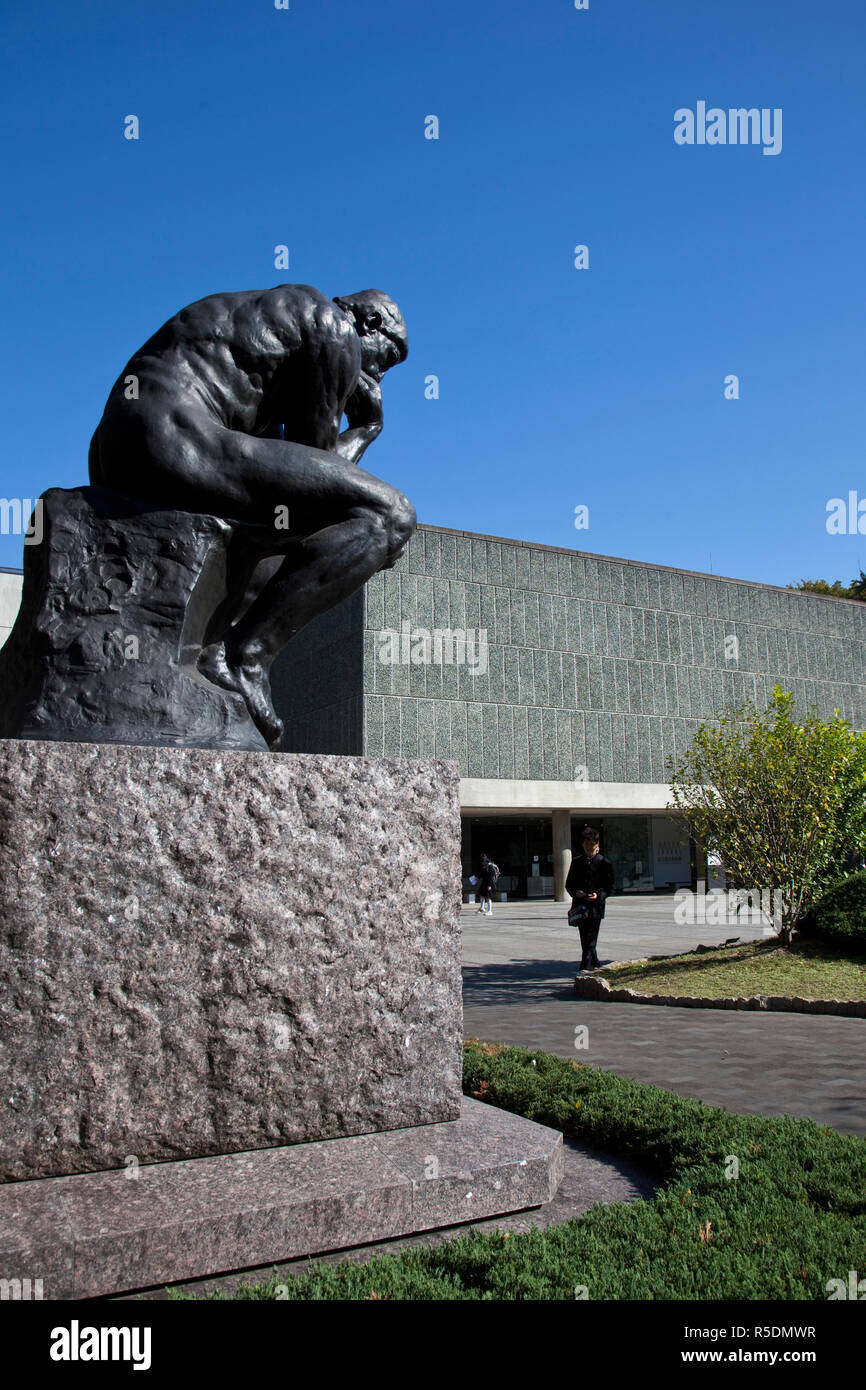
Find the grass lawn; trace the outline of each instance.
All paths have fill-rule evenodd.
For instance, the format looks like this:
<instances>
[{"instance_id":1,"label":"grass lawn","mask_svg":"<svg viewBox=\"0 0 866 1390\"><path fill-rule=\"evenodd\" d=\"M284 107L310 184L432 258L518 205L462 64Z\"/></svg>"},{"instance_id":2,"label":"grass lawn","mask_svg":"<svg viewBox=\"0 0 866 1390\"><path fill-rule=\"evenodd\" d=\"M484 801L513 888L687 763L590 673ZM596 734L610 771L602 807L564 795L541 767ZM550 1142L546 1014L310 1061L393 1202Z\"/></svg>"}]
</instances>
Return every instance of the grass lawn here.
<instances>
[{"instance_id":1,"label":"grass lawn","mask_svg":"<svg viewBox=\"0 0 866 1390\"><path fill-rule=\"evenodd\" d=\"M465 1047L464 1090L484 1101L563 1131L567 1136L631 1158L657 1177L661 1187L653 1200L595 1206L580 1219L527 1233L463 1235L436 1247L414 1247L398 1255L378 1255L363 1263L324 1264L236 1292L234 1298L273 1300L605 1300L828 1299L828 1282L866 1269L866 1141L790 1117L743 1116L566 1059L473 1041ZM179 1289L170 1296L186 1300L192 1295Z\"/></svg>"},{"instance_id":2,"label":"grass lawn","mask_svg":"<svg viewBox=\"0 0 866 1390\"><path fill-rule=\"evenodd\" d=\"M727 997L748 998L760 994L846 1001L866 1000L866 957L855 957L826 944L808 940L785 948L774 939L748 943L704 954L689 954L642 962L629 962L605 968L600 975L613 988L629 988L642 993L717 998Z\"/></svg>"}]
</instances>

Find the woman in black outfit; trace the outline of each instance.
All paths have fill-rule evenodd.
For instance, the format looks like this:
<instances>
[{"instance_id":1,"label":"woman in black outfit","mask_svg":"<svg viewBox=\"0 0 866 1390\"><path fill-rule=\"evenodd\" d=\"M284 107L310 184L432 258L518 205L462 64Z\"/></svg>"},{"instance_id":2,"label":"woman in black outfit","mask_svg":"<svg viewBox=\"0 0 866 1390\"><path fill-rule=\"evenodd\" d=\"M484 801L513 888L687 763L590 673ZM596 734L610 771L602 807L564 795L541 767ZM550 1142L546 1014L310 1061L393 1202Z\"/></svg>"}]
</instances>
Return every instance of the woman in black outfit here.
<instances>
[{"instance_id":1,"label":"woman in black outfit","mask_svg":"<svg viewBox=\"0 0 866 1390\"><path fill-rule=\"evenodd\" d=\"M598 832L589 826L585 826L582 835L583 853L573 858L566 881L566 892L572 895L572 911L582 904L589 910L586 916L579 924L582 952L580 971L591 970L599 966L596 946L601 920L604 916L606 899L614 889L614 866L599 853L600 838Z\"/></svg>"}]
</instances>

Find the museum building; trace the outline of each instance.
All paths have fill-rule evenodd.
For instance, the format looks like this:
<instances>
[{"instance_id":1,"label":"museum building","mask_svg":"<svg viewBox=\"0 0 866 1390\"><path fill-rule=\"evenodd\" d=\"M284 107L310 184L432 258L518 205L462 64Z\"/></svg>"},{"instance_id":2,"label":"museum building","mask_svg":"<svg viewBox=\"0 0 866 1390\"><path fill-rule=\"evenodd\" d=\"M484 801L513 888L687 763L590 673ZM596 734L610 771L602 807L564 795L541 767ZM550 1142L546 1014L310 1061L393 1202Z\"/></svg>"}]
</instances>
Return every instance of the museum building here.
<instances>
[{"instance_id":1,"label":"museum building","mask_svg":"<svg viewBox=\"0 0 866 1390\"><path fill-rule=\"evenodd\" d=\"M813 705L826 717L837 707L856 729L866 729L866 604L667 567L420 524L397 567L374 576L364 590L312 624L282 653L273 671L275 702L286 723L287 750L456 760L460 768L464 887L484 850L501 868L499 888L514 897L564 896L564 876L586 820L602 831L602 851L614 863L617 890L636 894L693 885L706 869L667 814L667 759L681 756L701 723L748 698L763 708L777 683L794 694L798 710Z\"/></svg>"},{"instance_id":2,"label":"museum building","mask_svg":"<svg viewBox=\"0 0 866 1390\"><path fill-rule=\"evenodd\" d=\"M456 760L460 769L464 888L483 850L500 866L498 889L515 898L563 897L565 873L586 820L601 830L603 852L613 862L618 892L647 893L696 884L706 869L668 815L667 760L680 757L701 723L748 699L763 708L775 684L793 692L799 711L813 705L826 717L838 708L856 729L866 729L866 604L673 568L420 524L396 568L378 573L362 591L306 627L279 656L272 672L274 703L286 726L284 751ZM8 634L20 600L21 573L0 571L0 645Z\"/></svg>"}]
</instances>

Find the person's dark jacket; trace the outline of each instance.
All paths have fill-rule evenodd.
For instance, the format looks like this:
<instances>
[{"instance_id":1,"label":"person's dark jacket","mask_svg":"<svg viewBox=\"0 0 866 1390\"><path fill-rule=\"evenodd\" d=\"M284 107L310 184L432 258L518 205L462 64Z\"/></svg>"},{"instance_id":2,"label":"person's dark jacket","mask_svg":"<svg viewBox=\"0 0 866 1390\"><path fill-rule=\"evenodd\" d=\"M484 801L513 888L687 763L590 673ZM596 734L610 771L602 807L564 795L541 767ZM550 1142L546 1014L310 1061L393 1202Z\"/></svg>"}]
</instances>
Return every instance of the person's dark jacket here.
<instances>
[{"instance_id":1,"label":"person's dark jacket","mask_svg":"<svg viewBox=\"0 0 866 1390\"><path fill-rule=\"evenodd\" d=\"M490 860L482 864L479 870L478 879L478 886L483 892L492 891L498 878L498 867Z\"/></svg>"},{"instance_id":2,"label":"person's dark jacket","mask_svg":"<svg viewBox=\"0 0 866 1390\"><path fill-rule=\"evenodd\" d=\"M593 916L600 920L604 916L606 899L612 893L614 885L614 866L599 853L588 859L585 854L581 853L573 858L566 881L566 892L573 898L580 889L586 894L593 892L598 895L596 899L586 904ZM585 899L577 898L577 903L585 902Z\"/></svg>"}]
</instances>

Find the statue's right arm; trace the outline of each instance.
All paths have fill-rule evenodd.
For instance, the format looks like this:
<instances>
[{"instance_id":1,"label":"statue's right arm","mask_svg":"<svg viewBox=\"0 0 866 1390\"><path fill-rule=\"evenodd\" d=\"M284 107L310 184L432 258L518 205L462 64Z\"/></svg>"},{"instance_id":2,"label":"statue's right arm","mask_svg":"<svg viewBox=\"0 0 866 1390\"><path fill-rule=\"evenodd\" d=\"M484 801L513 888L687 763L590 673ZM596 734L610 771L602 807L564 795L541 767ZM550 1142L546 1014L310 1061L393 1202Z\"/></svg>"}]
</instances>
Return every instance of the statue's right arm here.
<instances>
[{"instance_id":1,"label":"statue's right arm","mask_svg":"<svg viewBox=\"0 0 866 1390\"><path fill-rule=\"evenodd\" d=\"M339 436L334 450L348 462L357 464L370 444L378 437L383 427L382 397L379 385L371 378L362 372L355 390L346 402L344 409L349 427Z\"/></svg>"}]
</instances>

